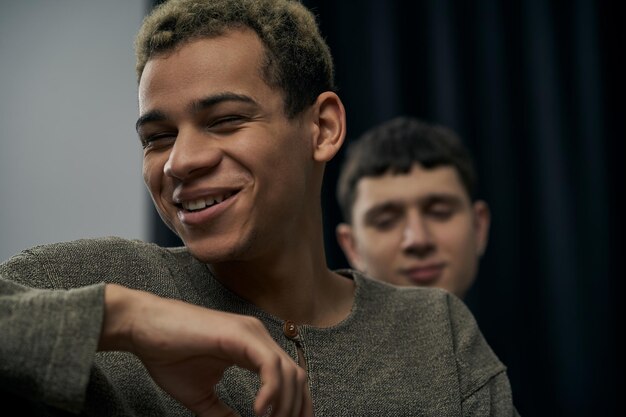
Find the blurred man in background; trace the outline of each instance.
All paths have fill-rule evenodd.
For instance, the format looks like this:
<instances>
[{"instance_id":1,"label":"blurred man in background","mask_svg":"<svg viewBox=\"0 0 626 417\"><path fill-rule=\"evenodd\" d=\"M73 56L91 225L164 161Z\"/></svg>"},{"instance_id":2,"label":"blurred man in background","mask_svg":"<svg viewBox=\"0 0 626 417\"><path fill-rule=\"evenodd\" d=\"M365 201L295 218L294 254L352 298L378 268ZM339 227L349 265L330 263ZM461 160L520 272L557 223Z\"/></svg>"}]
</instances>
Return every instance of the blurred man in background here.
<instances>
[{"instance_id":1,"label":"blurred man in background","mask_svg":"<svg viewBox=\"0 0 626 417\"><path fill-rule=\"evenodd\" d=\"M471 155L453 130L408 117L398 117L372 128L350 145L339 176L338 198L345 222L336 227L337 239L351 266L375 278L395 285L440 287L462 298L474 282L478 270L479 260L486 248L490 221L489 207L485 201L476 199L476 174Z\"/></svg>"}]
</instances>

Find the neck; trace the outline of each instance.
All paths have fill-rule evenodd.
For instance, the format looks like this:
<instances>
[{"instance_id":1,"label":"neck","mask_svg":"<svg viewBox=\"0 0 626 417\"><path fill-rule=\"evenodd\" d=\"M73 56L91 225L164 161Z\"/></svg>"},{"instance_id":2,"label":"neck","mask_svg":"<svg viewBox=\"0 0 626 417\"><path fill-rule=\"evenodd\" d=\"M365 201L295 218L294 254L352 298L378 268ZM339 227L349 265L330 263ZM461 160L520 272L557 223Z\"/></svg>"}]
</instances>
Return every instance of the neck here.
<instances>
[{"instance_id":1,"label":"neck","mask_svg":"<svg viewBox=\"0 0 626 417\"><path fill-rule=\"evenodd\" d=\"M353 281L334 273L327 268L321 233L317 233L314 237L294 239L287 242L278 249L265 251L262 255L251 260L212 264L210 267L219 281L236 294L270 314L285 320L290 320L298 324L308 324L320 327L327 327L339 323L350 313L353 301L354 285Z\"/></svg>"}]
</instances>

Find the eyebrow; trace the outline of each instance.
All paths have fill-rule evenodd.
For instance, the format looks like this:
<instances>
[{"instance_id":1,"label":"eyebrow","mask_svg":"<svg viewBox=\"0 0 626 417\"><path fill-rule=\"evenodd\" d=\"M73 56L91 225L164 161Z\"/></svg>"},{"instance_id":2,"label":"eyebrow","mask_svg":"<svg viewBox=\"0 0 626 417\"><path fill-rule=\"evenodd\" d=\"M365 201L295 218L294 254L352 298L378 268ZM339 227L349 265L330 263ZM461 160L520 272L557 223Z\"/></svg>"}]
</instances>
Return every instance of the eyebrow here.
<instances>
[{"instance_id":1,"label":"eyebrow","mask_svg":"<svg viewBox=\"0 0 626 417\"><path fill-rule=\"evenodd\" d=\"M441 202L458 206L462 205L463 199L459 196L455 194L445 193L433 193L426 196L422 199L419 199L421 203L426 205L430 204L439 203Z\"/></svg>"},{"instance_id":2,"label":"eyebrow","mask_svg":"<svg viewBox=\"0 0 626 417\"><path fill-rule=\"evenodd\" d=\"M224 102L239 102L257 105L257 102L249 96L230 92L225 92L212 95L192 102L189 106L189 111L192 113L196 113ZM135 126L136 131L139 132L142 126L149 123L163 121L167 119L167 115L163 112L158 110L154 110L141 115L138 119Z\"/></svg>"},{"instance_id":3,"label":"eyebrow","mask_svg":"<svg viewBox=\"0 0 626 417\"><path fill-rule=\"evenodd\" d=\"M190 110L195 113L224 102L241 102L255 105L258 103L249 96L230 92L225 92L209 96L199 100L192 102L190 106Z\"/></svg>"}]
</instances>

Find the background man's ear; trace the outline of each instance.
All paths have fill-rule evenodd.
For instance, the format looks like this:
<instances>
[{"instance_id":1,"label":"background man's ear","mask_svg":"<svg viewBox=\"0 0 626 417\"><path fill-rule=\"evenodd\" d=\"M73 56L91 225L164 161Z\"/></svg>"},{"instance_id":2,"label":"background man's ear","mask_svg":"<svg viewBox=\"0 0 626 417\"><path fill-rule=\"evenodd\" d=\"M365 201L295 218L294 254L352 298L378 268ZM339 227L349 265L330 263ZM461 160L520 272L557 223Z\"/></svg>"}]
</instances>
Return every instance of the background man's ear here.
<instances>
[{"instance_id":1,"label":"background man's ear","mask_svg":"<svg viewBox=\"0 0 626 417\"><path fill-rule=\"evenodd\" d=\"M345 109L341 100L334 92L324 92L318 96L315 105L315 120L317 128L314 136L313 151L313 157L315 161L322 162L326 162L332 159L340 149L344 141L346 134L346 118Z\"/></svg>"},{"instance_id":2,"label":"background man's ear","mask_svg":"<svg viewBox=\"0 0 626 417\"><path fill-rule=\"evenodd\" d=\"M350 265L354 269L361 270L362 267L358 251L351 227L348 223L339 223L336 228L336 237L339 245L343 251Z\"/></svg>"},{"instance_id":3,"label":"background man's ear","mask_svg":"<svg viewBox=\"0 0 626 417\"><path fill-rule=\"evenodd\" d=\"M486 249L488 241L491 216L489 207L487 203L481 200L479 200L473 203L474 219L476 234L476 240L477 255L482 256Z\"/></svg>"}]
</instances>

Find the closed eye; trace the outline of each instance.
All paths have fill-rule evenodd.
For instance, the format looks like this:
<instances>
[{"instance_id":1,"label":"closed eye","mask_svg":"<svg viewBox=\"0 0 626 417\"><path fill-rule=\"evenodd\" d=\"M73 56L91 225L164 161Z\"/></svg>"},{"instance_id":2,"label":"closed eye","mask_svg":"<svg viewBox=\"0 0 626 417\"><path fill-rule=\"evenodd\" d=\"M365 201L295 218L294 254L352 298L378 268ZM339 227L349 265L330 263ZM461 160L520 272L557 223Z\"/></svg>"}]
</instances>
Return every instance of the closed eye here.
<instances>
[{"instance_id":1,"label":"closed eye","mask_svg":"<svg viewBox=\"0 0 626 417\"><path fill-rule=\"evenodd\" d=\"M450 218L451 218L454 213L454 211L446 208L447 209L436 208L438 209L432 209L428 211L428 214L432 217L438 220L446 220Z\"/></svg>"},{"instance_id":2,"label":"closed eye","mask_svg":"<svg viewBox=\"0 0 626 417\"><path fill-rule=\"evenodd\" d=\"M386 204L372 208L367 211L364 217L364 221L365 225L380 231L383 231L391 229L400 221L404 214L403 208L393 204Z\"/></svg>"},{"instance_id":3,"label":"closed eye","mask_svg":"<svg viewBox=\"0 0 626 417\"><path fill-rule=\"evenodd\" d=\"M460 202L456 200L436 200L429 203L424 209L425 214L431 217L436 220L441 221L445 221L450 219L459 209Z\"/></svg>"},{"instance_id":4,"label":"closed eye","mask_svg":"<svg viewBox=\"0 0 626 417\"><path fill-rule=\"evenodd\" d=\"M244 116L236 115L230 115L226 116L213 119L207 124L207 128L212 131L215 131L219 133L227 133L236 129L249 120L249 118Z\"/></svg>"},{"instance_id":5,"label":"closed eye","mask_svg":"<svg viewBox=\"0 0 626 417\"><path fill-rule=\"evenodd\" d=\"M391 230L397 223L400 217L396 216L385 215L372 220L370 224L371 226L380 231Z\"/></svg>"},{"instance_id":6,"label":"closed eye","mask_svg":"<svg viewBox=\"0 0 626 417\"><path fill-rule=\"evenodd\" d=\"M170 132L164 132L162 133L158 133L140 137L140 140L144 149L149 148L159 147L168 145L176 139L176 133Z\"/></svg>"}]
</instances>

